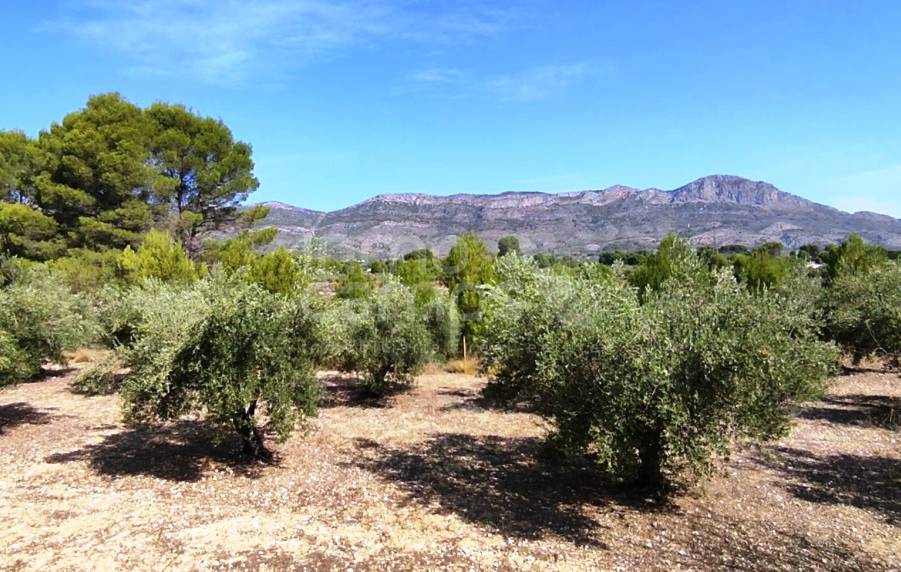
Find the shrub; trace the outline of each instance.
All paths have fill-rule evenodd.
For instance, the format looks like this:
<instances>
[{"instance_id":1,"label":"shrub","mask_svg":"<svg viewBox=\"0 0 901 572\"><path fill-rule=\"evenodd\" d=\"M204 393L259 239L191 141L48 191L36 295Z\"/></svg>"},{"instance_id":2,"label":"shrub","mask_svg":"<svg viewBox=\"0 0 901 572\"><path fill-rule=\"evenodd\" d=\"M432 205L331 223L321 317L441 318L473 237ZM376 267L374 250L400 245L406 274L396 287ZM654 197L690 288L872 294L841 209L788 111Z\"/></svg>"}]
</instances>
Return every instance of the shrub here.
<instances>
[{"instance_id":1,"label":"shrub","mask_svg":"<svg viewBox=\"0 0 901 572\"><path fill-rule=\"evenodd\" d=\"M517 236L513 235L508 235L498 239L498 256L501 257L514 253L519 254L521 251L520 242Z\"/></svg>"},{"instance_id":2,"label":"shrub","mask_svg":"<svg viewBox=\"0 0 901 572\"><path fill-rule=\"evenodd\" d=\"M95 330L87 305L81 298L70 291L59 276L41 267L22 269L15 273L15 279L0 289L0 381L0 385L25 381L37 375L44 361L63 361L63 351L74 349L90 340Z\"/></svg>"},{"instance_id":3,"label":"shrub","mask_svg":"<svg viewBox=\"0 0 901 572\"><path fill-rule=\"evenodd\" d=\"M585 303L590 303L593 289L590 283L562 275L539 272L533 265L520 258L518 264L508 264L515 257L507 255L499 265L500 284L486 291L483 327L479 338L482 366L492 377L487 394L500 400L533 399L541 407L541 362L547 336L554 330L565 328L575 317L572 312L586 311Z\"/></svg>"},{"instance_id":4,"label":"shrub","mask_svg":"<svg viewBox=\"0 0 901 572\"><path fill-rule=\"evenodd\" d=\"M339 298L346 299L358 299L365 298L371 294L373 289L372 281L370 277L359 263L354 262L348 265L341 274L336 285L336 294Z\"/></svg>"},{"instance_id":5,"label":"shrub","mask_svg":"<svg viewBox=\"0 0 901 572\"><path fill-rule=\"evenodd\" d=\"M859 234L852 234L840 245L830 245L820 254L820 258L826 265L826 274L830 282L835 280L842 276L853 275L863 275L885 264L888 260L888 256L885 250L878 245L865 242Z\"/></svg>"},{"instance_id":6,"label":"shrub","mask_svg":"<svg viewBox=\"0 0 901 572\"><path fill-rule=\"evenodd\" d=\"M263 287L269 292L287 295L305 286L301 270L297 262L290 252L282 246L275 250L255 259L251 265L248 277L251 281Z\"/></svg>"},{"instance_id":7,"label":"shrub","mask_svg":"<svg viewBox=\"0 0 901 572\"><path fill-rule=\"evenodd\" d=\"M482 347L483 366L491 373L493 392L530 398L537 411L555 424L554 443L563 448L587 453L619 480L661 487L701 476L709 470L716 455L727 451L730 440L737 437L771 438L787 428L789 403L817 395L835 362L834 347L817 340L817 325L811 316L784 312L784 299L777 293L752 294L726 274L712 276L694 273L692 260L687 268L670 268L679 279L666 280L641 306L636 291L615 280L603 284L539 274L512 287L495 288L489 293Z\"/></svg>"},{"instance_id":8,"label":"shrub","mask_svg":"<svg viewBox=\"0 0 901 572\"><path fill-rule=\"evenodd\" d=\"M80 292L92 292L105 285L115 283L120 279L121 269L119 264L121 252L114 250L109 250L97 252L85 249L70 249L67 256L52 261L48 264L53 270L61 275L66 283L74 290Z\"/></svg>"},{"instance_id":9,"label":"shrub","mask_svg":"<svg viewBox=\"0 0 901 572\"><path fill-rule=\"evenodd\" d=\"M376 395L382 395L394 384L408 384L429 358L431 346L430 336L416 307L413 294L409 289L395 282L389 282L375 294L358 306L359 311L358 318L350 320L348 331L348 346L343 353L342 370L363 373L367 390Z\"/></svg>"},{"instance_id":10,"label":"shrub","mask_svg":"<svg viewBox=\"0 0 901 572\"><path fill-rule=\"evenodd\" d=\"M347 372L354 371L356 364L353 352L352 334L360 327L357 323L365 320L362 301L333 298L326 303L320 319L320 326L324 335L321 342L322 351L319 364L331 369L336 369Z\"/></svg>"},{"instance_id":11,"label":"shrub","mask_svg":"<svg viewBox=\"0 0 901 572\"><path fill-rule=\"evenodd\" d=\"M202 313L187 326L181 324L177 335L165 334L168 344L158 359L145 363L132 361L136 367L125 383L123 392L127 422L135 423L172 419L189 412L203 412L207 419L219 427L236 431L242 437L245 453L256 459L268 460L272 456L264 444L264 432L259 423L259 416L265 410L269 427L283 440L295 429L296 419L315 414L318 386L312 371L319 344L313 339L317 333L316 317L308 304L271 294L255 285L231 285L226 292L220 291L209 311ZM139 337L138 352L145 352L148 341L155 336ZM162 317L149 320L156 327Z\"/></svg>"},{"instance_id":12,"label":"shrub","mask_svg":"<svg viewBox=\"0 0 901 572\"><path fill-rule=\"evenodd\" d=\"M98 323L99 331L98 341L110 348L131 344L134 338L136 325L142 320L140 300L146 291L141 288L132 288L128 289L114 285L106 285L91 296L94 314ZM153 282L153 286L160 283Z\"/></svg>"},{"instance_id":13,"label":"shrub","mask_svg":"<svg viewBox=\"0 0 901 572\"><path fill-rule=\"evenodd\" d=\"M855 363L859 363L861 359L872 354L888 358L897 364L901 355L901 266L892 262L866 274L848 273L837 278L825 294L825 303L828 335L852 356Z\"/></svg>"},{"instance_id":14,"label":"shrub","mask_svg":"<svg viewBox=\"0 0 901 572\"><path fill-rule=\"evenodd\" d=\"M703 475L711 469L713 456L727 452L730 439L745 437L771 439L784 433L789 425L789 404L818 397L838 361L834 346L818 341L819 327L811 316L790 311L782 295L767 293L753 295L723 274L714 284L694 283L670 284L644 308L644 323L651 335L642 352L650 370L633 389L634 409L628 418L640 420L630 429L608 431L615 438L632 438L639 455L616 459L639 462L637 469L640 480L658 483L671 477Z\"/></svg>"},{"instance_id":15,"label":"shrub","mask_svg":"<svg viewBox=\"0 0 901 572\"><path fill-rule=\"evenodd\" d=\"M147 233L137 251L133 250L130 246L126 246L120 257L120 265L128 280L133 284L139 284L148 279L157 279L162 281L183 284L188 284L195 281L198 277L198 272L180 243L176 241L166 232L153 230Z\"/></svg>"},{"instance_id":16,"label":"shrub","mask_svg":"<svg viewBox=\"0 0 901 572\"><path fill-rule=\"evenodd\" d=\"M748 254L742 254L736 255L734 262L736 277L750 289L758 292L764 289L778 286L790 276L794 264L792 259L778 254L773 254L765 245Z\"/></svg>"},{"instance_id":17,"label":"shrub","mask_svg":"<svg viewBox=\"0 0 901 572\"><path fill-rule=\"evenodd\" d=\"M396 262L395 273L402 283L413 289L418 304L424 305L431 301L436 295L436 291L434 285L441 272L440 262L432 255L431 251L426 250L427 255L417 255L417 250L409 254L403 260Z\"/></svg>"}]
</instances>

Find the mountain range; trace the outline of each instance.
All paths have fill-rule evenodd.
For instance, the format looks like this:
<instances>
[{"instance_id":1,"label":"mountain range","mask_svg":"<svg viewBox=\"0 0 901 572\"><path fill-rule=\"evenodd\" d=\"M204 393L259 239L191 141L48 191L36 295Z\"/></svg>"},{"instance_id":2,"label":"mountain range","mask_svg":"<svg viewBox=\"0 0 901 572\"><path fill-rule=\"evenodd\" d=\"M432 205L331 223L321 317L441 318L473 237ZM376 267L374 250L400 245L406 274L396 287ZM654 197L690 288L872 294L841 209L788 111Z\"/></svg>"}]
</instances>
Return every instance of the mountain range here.
<instances>
[{"instance_id":1,"label":"mountain range","mask_svg":"<svg viewBox=\"0 0 901 572\"><path fill-rule=\"evenodd\" d=\"M588 257L610 249L636 250L653 248L666 234L675 232L696 245L755 245L775 240L793 248L810 243L826 244L841 241L853 232L893 250L901 250L901 220L871 212L848 213L781 191L769 183L724 175L713 175L696 180L674 190L640 189L617 185L606 189L559 193L513 192L491 195L461 194L442 197L424 194L384 194L336 212L321 212L276 202L262 203L271 209L263 224L280 229L275 243L293 247L315 238L321 239L335 256L373 258L397 257L414 249L429 248L443 256L462 233L475 232L493 248L500 237L513 234L519 238L524 254L540 252Z\"/></svg>"}]
</instances>

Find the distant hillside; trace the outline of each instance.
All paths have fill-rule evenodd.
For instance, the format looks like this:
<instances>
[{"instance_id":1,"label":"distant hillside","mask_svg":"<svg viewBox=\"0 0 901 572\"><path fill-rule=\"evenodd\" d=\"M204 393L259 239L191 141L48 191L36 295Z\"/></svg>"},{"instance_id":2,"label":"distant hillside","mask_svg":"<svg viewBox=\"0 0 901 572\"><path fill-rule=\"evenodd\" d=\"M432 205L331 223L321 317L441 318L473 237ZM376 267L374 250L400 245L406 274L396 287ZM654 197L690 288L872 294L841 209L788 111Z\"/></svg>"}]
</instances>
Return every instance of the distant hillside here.
<instances>
[{"instance_id":1,"label":"distant hillside","mask_svg":"<svg viewBox=\"0 0 901 572\"><path fill-rule=\"evenodd\" d=\"M429 247L444 255L461 233L474 231L493 248L500 236L517 234L525 253L541 252L589 256L608 249L645 249L654 247L664 235L674 232L698 245L741 244L751 246L769 241L779 241L793 248L808 243L838 242L854 231L866 239L893 249L901 249L901 220L873 213L850 214L783 192L770 184L732 176L715 175L704 177L672 191L615 186L607 189L553 194L529 192L511 192L495 195L461 194L441 197L422 194L384 194L345 209L325 213L279 203L264 203L272 209L264 223L279 228L278 244L295 246L315 236L325 241L333 253L340 256L395 257L417 248Z\"/></svg>"}]
</instances>

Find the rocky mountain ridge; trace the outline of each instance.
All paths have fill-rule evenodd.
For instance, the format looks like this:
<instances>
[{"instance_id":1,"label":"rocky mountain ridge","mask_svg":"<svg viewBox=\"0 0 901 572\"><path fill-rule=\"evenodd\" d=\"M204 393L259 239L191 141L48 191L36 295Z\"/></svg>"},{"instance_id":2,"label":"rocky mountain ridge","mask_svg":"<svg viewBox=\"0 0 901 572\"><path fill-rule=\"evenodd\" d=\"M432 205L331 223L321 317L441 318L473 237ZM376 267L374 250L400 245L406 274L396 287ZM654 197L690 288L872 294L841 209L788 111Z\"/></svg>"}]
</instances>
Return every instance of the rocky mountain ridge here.
<instances>
[{"instance_id":1,"label":"rocky mountain ridge","mask_svg":"<svg viewBox=\"0 0 901 572\"><path fill-rule=\"evenodd\" d=\"M416 248L430 248L443 255L461 233L475 232L493 247L500 236L516 234L526 253L541 252L590 256L607 249L650 249L664 236L672 231L697 244L741 244L750 246L769 241L780 241L793 248L808 243L838 242L854 231L891 249L901 249L901 220L874 213L847 213L782 191L769 183L724 175L714 175L699 179L673 190L639 189L618 185L604 189L560 193L510 192L493 195L460 194L447 196L408 193L379 195L347 208L330 212L319 212L278 202L264 203L271 211L263 223L280 229L277 243L294 247L315 237L323 240L334 255L360 257L396 257Z\"/></svg>"}]
</instances>

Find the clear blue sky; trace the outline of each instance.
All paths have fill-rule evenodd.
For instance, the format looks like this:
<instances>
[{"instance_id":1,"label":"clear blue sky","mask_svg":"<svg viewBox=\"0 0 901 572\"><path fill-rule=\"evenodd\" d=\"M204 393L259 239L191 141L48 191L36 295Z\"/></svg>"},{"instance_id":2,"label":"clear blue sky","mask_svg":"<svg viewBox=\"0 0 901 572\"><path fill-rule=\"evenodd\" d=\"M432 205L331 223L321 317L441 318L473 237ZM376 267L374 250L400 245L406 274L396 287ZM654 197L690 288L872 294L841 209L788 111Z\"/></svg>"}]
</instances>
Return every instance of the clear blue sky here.
<instances>
[{"instance_id":1,"label":"clear blue sky","mask_svg":"<svg viewBox=\"0 0 901 572\"><path fill-rule=\"evenodd\" d=\"M620 185L672 188L706 174L723 173L770 181L782 189L847 210L875 210L901 217L901 0L615 1L413 1L273 0L204 2L199 0L66 0L4 3L0 27L4 84L0 94L0 129L19 128L33 134L83 105L90 94L116 90L142 106L158 99L184 103L201 114L221 117L241 139L252 143L261 188L253 200L280 200L316 209L337 209L385 192L488 193L516 190L564 191Z\"/></svg>"}]
</instances>

